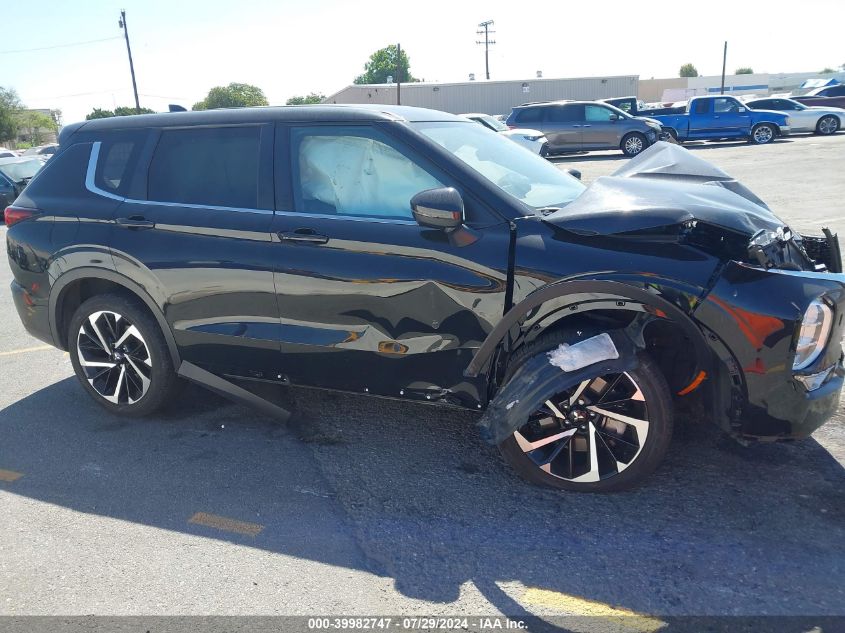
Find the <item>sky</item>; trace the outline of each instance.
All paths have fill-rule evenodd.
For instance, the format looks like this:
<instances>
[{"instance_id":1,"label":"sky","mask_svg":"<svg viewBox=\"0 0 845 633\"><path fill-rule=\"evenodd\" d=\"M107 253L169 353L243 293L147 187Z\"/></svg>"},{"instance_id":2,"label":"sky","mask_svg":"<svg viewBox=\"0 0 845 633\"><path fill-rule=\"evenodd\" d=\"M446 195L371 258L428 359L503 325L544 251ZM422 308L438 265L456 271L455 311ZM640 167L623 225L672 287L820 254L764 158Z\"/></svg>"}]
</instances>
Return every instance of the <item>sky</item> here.
<instances>
[{"instance_id":1,"label":"sky","mask_svg":"<svg viewBox=\"0 0 845 633\"><path fill-rule=\"evenodd\" d=\"M478 80L484 77L484 47L476 44L478 22L493 19L496 43L490 51L491 79L530 79L540 70L545 78L632 74L645 78L676 76L682 63L692 62L702 75L720 75L723 41L728 40L728 72L745 65L759 72L810 72L845 64L845 51L842 47L841 0L803 0L800 5L753 0L663 1L488 0L484 2L429 0L425 3L373 0L49 0L16 3L14 11L4 14L0 51L0 86L15 88L26 107L62 109L64 123L82 119L91 109L134 105L126 48L118 21L120 9L126 10L141 106L164 111L171 102L189 107L203 98L211 87L237 81L260 86L271 104L282 104L291 96L317 92L330 95L353 81L372 52L391 43L400 43L410 58L412 75L427 81L465 81L472 72ZM64 45L103 40L75 46Z\"/></svg>"}]
</instances>

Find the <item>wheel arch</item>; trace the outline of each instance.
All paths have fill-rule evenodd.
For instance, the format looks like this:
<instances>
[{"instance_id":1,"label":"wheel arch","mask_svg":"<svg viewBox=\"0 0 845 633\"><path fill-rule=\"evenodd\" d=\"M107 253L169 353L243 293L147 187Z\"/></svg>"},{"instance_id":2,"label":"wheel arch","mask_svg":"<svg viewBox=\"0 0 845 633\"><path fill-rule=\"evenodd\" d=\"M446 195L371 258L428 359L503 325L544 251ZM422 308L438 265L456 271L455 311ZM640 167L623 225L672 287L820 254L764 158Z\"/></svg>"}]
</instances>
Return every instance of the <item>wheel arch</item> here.
<instances>
[{"instance_id":1,"label":"wheel arch","mask_svg":"<svg viewBox=\"0 0 845 633\"><path fill-rule=\"evenodd\" d=\"M75 269L64 274L52 284L49 300L49 315L50 327L53 339L60 349L67 350L67 329L73 313L84 300L108 292L117 292L130 295L140 301L155 319L161 330L166 342L174 367L179 367L181 361L179 351L172 332L161 309L143 287L123 275L110 270L92 267Z\"/></svg>"},{"instance_id":2,"label":"wheel arch","mask_svg":"<svg viewBox=\"0 0 845 633\"><path fill-rule=\"evenodd\" d=\"M699 382L712 371L712 354L703 334L690 317L674 303L652 291L623 282L604 280L576 280L557 282L536 290L510 309L482 343L464 372L467 377L474 378L488 370L493 362L504 357L505 361L520 349L542 334L556 329L580 326L586 320L594 323L598 314L613 310L622 319L631 320L639 314L645 314L654 318L643 328L644 332L654 324L659 324L666 336L686 339L692 346L692 361L682 381L681 393Z\"/></svg>"}]
</instances>

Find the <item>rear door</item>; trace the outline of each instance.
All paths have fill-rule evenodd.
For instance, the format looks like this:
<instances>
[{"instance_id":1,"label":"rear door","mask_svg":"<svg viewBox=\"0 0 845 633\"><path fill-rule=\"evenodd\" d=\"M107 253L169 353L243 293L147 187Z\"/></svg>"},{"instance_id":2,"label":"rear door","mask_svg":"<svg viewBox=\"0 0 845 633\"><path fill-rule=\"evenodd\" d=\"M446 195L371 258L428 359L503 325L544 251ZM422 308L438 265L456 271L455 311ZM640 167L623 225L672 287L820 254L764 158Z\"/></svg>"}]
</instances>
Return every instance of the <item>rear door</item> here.
<instances>
[{"instance_id":1,"label":"rear door","mask_svg":"<svg viewBox=\"0 0 845 633\"><path fill-rule=\"evenodd\" d=\"M545 120L543 129L549 142L550 151L578 151L582 149L583 139L582 132L585 121L584 104L564 104L564 105L544 106Z\"/></svg>"},{"instance_id":2,"label":"rear door","mask_svg":"<svg viewBox=\"0 0 845 633\"><path fill-rule=\"evenodd\" d=\"M281 321L281 370L292 383L400 397L426 399L452 398L454 393L468 390L461 372L504 310L509 234L507 225L440 169L381 124L365 124L279 125L276 142L277 211L272 228L278 302ZM453 185L464 195L468 225L451 233L422 227L413 220L409 200L421 190Z\"/></svg>"},{"instance_id":3,"label":"rear door","mask_svg":"<svg viewBox=\"0 0 845 633\"><path fill-rule=\"evenodd\" d=\"M139 160L142 179L133 185L133 194L116 210L111 243L117 270L142 285L162 307L184 359L217 371L261 377L274 369L278 356L278 317L273 278L273 245L269 236L273 213L272 149L273 133L272 124L235 125L170 128L153 132ZM105 188L112 179L108 171L124 149L118 145L101 148L99 180Z\"/></svg>"}]
</instances>

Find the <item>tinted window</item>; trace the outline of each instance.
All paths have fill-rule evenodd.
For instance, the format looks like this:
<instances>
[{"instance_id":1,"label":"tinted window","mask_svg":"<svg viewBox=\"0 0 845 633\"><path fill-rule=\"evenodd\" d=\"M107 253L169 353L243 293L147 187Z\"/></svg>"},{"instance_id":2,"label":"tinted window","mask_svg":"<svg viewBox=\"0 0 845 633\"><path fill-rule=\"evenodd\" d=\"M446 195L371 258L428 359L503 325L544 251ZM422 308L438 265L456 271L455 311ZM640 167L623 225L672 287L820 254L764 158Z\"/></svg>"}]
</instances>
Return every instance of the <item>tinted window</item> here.
<instances>
[{"instance_id":1,"label":"tinted window","mask_svg":"<svg viewBox=\"0 0 845 633\"><path fill-rule=\"evenodd\" d=\"M391 141L376 130L366 127L323 126L310 128L296 128L292 131L291 140L295 209L307 213L413 219L409 200L422 190L443 187L442 183L393 146ZM472 124L472 128L495 139L499 137Z\"/></svg>"},{"instance_id":2,"label":"tinted window","mask_svg":"<svg viewBox=\"0 0 845 633\"><path fill-rule=\"evenodd\" d=\"M224 127L169 130L162 133L150 165L148 184L148 198L155 201L172 202L241 208L257 208L259 148L259 129L255 127Z\"/></svg>"},{"instance_id":3,"label":"tinted window","mask_svg":"<svg viewBox=\"0 0 845 633\"><path fill-rule=\"evenodd\" d=\"M694 104L694 114L707 114L709 111L709 101L705 99L699 99Z\"/></svg>"},{"instance_id":4,"label":"tinted window","mask_svg":"<svg viewBox=\"0 0 845 633\"><path fill-rule=\"evenodd\" d=\"M136 140L129 139L109 140L102 141L99 156L95 181L96 186L106 191L123 194L127 191L131 174L140 152L143 135L136 135Z\"/></svg>"},{"instance_id":5,"label":"tinted window","mask_svg":"<svg viewBox=\"0 0 845 633\"><path fill-rule=\"evenodd\" d=\"M569 104L571 105L557 106L550 108L549 117L549 121L557 123L563 123L577 121L583 121L585 116L583 105L575 104Z\"/></svg>"},{"instance_id":6,"label":"tinted window","mask_svg":"<svg viewBox=\"0 0 845 633\"><path fill-rule=\"evenodd\" d=\"M609 109L601 106L593 105L585 105L585 120L589 121L604 122L610 121L610 116L616 114Z\"/></svg>"},{"instance_id":7,"label":"tinted window","mask_svg":"<svg viewBox=\"0 0 845 633\"><path fill-rule=\"evenodd\" d=\"M526 108L518 111L515 117L515 121L521 124L526 123L537 123L542 121L543 117L543 108Z\"/></svg>"},{"instance_id":8,"label":"tinted window","mask_svg":"<svg viewBox=\"0 0 845 633\"><path fill-rule=\"evenodd\" d=\"M778 109L779 104L776 103L776 100L757 100L748 102L748 106L754 109Z\"/></svg>"},{"instance_id":9,"label":"tinted window","mask_svg":"<svg viewBox=\"0 0 845 633\"><path fill-rule=\"evenodd\" d=\"M834 86L827 89L826 94L828 96L845 96L845 86Z\"/></svg>"}]
</instances>

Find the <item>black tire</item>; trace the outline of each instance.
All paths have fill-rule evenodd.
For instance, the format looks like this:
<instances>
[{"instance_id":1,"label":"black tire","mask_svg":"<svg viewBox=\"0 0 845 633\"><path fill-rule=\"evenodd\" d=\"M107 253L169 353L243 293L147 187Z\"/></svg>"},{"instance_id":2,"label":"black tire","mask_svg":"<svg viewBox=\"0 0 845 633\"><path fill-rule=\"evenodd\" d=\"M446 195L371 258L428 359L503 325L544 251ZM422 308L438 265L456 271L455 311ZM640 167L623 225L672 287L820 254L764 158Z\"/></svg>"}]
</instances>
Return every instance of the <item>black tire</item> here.
<instances>
[{"instance_id":1,"label":"black tire","mask_svg":"<svg viewBox=\"0 0 845 633\"><path fill-rule=\"evenodd\" d=\"M773 125L766 123L761 123L754 126L751 131L751 134L748 141L753 144L767 144L772 142L777 135L777 131Z\"/></svg>"},{"instance_id":2,"label":"black tire","mask_svg":"<svg viewBox=\"0 0 845 633\"><path fill-rule=\"evenodd\" d=\"M638 132L630 132L623 137L620 144L620 148L624 155L630 157L636 156L648 147L648 143L646 137L642 134Z\"/></svg>"},{"instance_id":3,"label":"black tire","mask_svg":"<svg viewBox=\"0 0 845 633\"><path fill-rule=\"evenodd\" d=\"M673 430L673 404L669 388L662 373L654 361L646 353L640 353L638 368L617 376L630 379L639 390L643 398L643 409L647 414L648 427L645 441L622 471L605 476L597 481L574 481L545 471L521 448L516 433L500 443L498 447L505 461L523 478L533 484L565 490L581 492L610 492L626 489L638 484L661 463L670 444ZM562 343L574 341L570 332L556 332L541 337L517 352L509 363L505 381L530 357L556 348ZM529 425L528 421L518 431L523 432ZM604 447L610 456L610 447L605 442ZM607 424L606 418L597 424ZM552 429L553 434L560 429ZM602 430L602 438L607 437Z\"/></svg>"},{"instance_id":4,"label":"black tire","mask_svg":"<svg viewBox=\"0 0 845 633\"><path fill-rule=\"evenodd\" d=\"M95 401L112 413L127 416L142 416L152 413L173 399L183 384L174 370L167 344L156 320L139 301L120 294L104 294L85 300L71 318L68 335L68 350L74 370L83 387ZM121 342L125 343L115 351L113 342ZM133 325L138 336L127 332ZM113 349L111 353L104 352L104 342L106 348Z\"/></svg>"},{"instance_id":5,"label":"black tire","mask_svg":"<svg viewBox=\"0 0 845 633\"><path fill-rule=\"evenodd\" d=\"M833 115L825 115L817 122L816 133L822 135L830 135L834 134L839 130L840 124L839 118Z\"/></svg>"}]
</instances>

